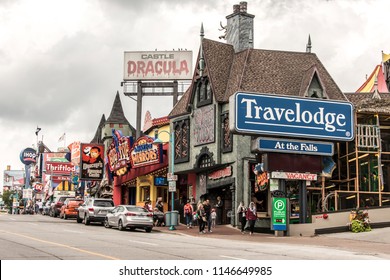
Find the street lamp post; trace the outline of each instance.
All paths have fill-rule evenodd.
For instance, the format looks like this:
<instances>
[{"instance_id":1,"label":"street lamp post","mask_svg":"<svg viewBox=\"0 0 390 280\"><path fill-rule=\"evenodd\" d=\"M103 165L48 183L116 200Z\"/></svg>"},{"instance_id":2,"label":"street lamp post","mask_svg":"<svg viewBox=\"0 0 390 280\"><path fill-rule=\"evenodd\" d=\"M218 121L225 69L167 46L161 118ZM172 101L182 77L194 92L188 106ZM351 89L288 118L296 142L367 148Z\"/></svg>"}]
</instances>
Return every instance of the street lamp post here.
<instances>
[{"instance_id":1,"label":"street lamp post","mask_svg":"<svg viewBox=\"0 0 390 280\"><path fill-rule=\"evenodd\" d=\"M155 138L154 143L162 143L162 142L159 138L158 140L158 135L162 133L166 133L170 136L169 139L169 146L171 157L171 161L169 167L169 172L173 178L174 176L174 145L175 147L174 138L174 131L170 132L169 132L165 130L159 131L156 128L155 133ZM171 190L171 220L172 222L172 218L174 209L174 193L176 189L176 184L175 186L175 190ZM171 224L171 225L168 230L176 230L175 226ZM171 185L171 182L177 183L174 180L169 182Z\"/></svg>"}]
</instances>

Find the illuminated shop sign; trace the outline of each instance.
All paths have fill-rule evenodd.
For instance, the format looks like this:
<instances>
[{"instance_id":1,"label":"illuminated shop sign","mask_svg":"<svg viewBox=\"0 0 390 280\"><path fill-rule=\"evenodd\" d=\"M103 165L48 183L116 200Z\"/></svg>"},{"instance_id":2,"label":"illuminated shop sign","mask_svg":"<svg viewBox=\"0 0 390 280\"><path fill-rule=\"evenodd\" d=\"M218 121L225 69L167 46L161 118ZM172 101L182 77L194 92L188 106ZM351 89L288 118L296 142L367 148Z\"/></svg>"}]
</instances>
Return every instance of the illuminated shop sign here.
<instances>
[{"instance_id":1,"label":"illuminated shop sign","mask_svg":"<svg viewBox=\"0 0 390 280\"><path fill-rule=\"evenodd\" d=\"M67 162L46 162L46 173L52 175L70 175L71 173L76 171L76 167L71 164L73 163Z\"/></svg>"},{"instance_id":2,"label":"illuminated shop sign","mask_svg":"<svg viewBox=\"0 0 390 280\"><path fill-rule=\"evenodd\" d=\"M305 173L284 172L283 172L271 172L271 176L269 176L273 179L277 179L296 180L315 181L317 180L317 174Z\"/></svg>"},{"instance_id":3,"label":"illuminated shop sign","mask_svg":"<svg viewBox=\"0 0 390 280\"><path fill-rule=\"evenodd\" d=\"M144 136L137 139L130 151L131 163L132 167L135 168L148 165L157 164L162 162L162 145L157 143L153 143L154 139L148 136Z\"/></svg>"},{"instance_id":4,"label":"illuminated shop sign","mask_svg":"<svg viewBox=\"0 0 390 280\"><path fill-rule=\"evenodd\" d=\"M20 154L20 159L23 164L28 165L35 163L36 163L36 161L37 153L35 149L31 148L27 148L23 150L22 150Z\"/></svg>"},{"instance_id":5,"label":"illuminated shop sign","mask_svg":"<svg viewBox=\"0 0 390 280\"><path fill-rule=\"evenodd\" d=\"M349 102L328 100L290 97L275 95L259 94L239 92L230 97L230 111L232 115L230 118L230 129L236 133L247 134L255 134L289 136L297 137L349 141L354 139L354 133L353 105Z\"/></svg>"},{"instance_id":6,"label":"illuminated shop sign","mask_svg":"<svg viewBox=\"0 0 390 280\"><path fill-rule=\"evenodd\" d=\"M107 152L108 164L110 171L115 173L117 175L123 175L127 173L128 169L127 167L130 163L130 149L132 141L132 137L127 136L123 136L119 130L113 130L113 140L109 147Z\"/></svg>"}]
</instances>

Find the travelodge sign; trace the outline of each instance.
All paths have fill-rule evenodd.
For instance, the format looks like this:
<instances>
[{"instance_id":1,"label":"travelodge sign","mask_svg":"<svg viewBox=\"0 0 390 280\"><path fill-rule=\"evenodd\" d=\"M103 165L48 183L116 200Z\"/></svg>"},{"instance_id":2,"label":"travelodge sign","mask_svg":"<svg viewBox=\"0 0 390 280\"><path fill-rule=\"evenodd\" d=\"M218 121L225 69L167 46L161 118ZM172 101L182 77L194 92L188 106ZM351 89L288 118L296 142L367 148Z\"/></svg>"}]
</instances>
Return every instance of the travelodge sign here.
<instances>
[{"instance_id":1,"label":"travelodge sign","mask_svg":"<svg viewBox=\"0 0 390 280\"><path fill-rule=\"evenodd\" d=\"M354 126L353 105L348 102L309 98L304 98L290 97L278 95L237 92L230 99L230 128L233 132L244 134L272 135L334 140L349 141L354 139Z\"/></svg>"}]
</instances>

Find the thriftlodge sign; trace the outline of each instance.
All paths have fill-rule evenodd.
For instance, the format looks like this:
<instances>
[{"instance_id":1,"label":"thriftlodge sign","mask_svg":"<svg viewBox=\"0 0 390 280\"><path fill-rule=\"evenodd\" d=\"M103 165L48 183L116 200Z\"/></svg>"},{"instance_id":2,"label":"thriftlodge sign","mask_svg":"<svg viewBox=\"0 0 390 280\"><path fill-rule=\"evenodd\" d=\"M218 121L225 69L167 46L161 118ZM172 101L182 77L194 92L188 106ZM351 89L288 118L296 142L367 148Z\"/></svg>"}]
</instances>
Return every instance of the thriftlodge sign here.
<instances>
[{"instance_id":1,"label":"thriftlodge sign","mask_svg":"<svg viewBox=\"0 0 390 280\"><path fill-rule=\"evenodd\" d=\"M277 95L238 92L230 97L230 112L232 115L230 118L230 129L237 133L248 134L273 135L334 140L349 141L354 139L354 129L353 106L350 102L337 101L309 98L300 98Z\"/></svg>"}]
</instances>

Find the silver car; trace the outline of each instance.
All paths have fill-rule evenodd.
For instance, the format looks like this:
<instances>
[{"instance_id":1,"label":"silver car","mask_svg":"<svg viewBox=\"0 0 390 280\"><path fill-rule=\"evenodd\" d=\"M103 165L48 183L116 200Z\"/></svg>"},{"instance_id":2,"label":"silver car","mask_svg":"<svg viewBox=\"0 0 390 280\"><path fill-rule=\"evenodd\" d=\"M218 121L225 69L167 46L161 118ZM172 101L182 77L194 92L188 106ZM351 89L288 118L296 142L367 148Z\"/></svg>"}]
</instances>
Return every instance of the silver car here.
<instances>
[{"instance_id":1,"label":"silver car","mask_svg":"<svg viewBox=\"0 0 390 280\"><path fill-rule=\"evenodd\" d=\"M78 223L84 222L85 225L88 225L92 222L98 222L103 224L106 214L114 208L114 203L112 199L96 198L92 197L87 199L77 210L77 215L76 219Z\"/></svg>"},{"instance_id":2,"label":"silver car","mask_svg":"<svg viewBox=\"0 0 390 280\"><path fill-rule=\"evenodd\" d=\"M117 227L121 232L127 228L134 231L137 227L143 229L147 232L151 232L153 227L153 213L148 211L144 208L139 206L131 205L118 205L111 211L107 214L105 219L104 224L106 228Z\"/></svg>"}]
</instances>

